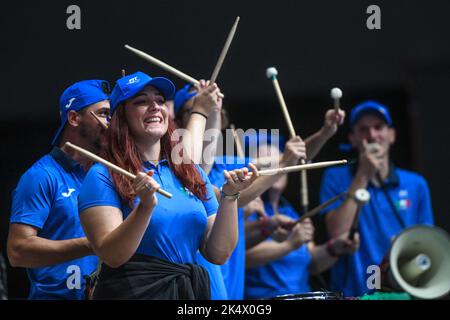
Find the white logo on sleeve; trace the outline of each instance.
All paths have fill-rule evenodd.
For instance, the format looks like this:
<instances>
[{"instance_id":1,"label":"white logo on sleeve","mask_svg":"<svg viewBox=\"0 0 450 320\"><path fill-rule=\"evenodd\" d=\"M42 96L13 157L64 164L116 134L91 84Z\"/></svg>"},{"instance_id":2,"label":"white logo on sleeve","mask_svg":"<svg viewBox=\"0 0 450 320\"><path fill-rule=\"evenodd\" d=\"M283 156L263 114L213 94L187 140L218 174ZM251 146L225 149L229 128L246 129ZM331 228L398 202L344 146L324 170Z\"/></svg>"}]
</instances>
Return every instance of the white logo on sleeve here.
<instances>
[{"instance_id":1,"label":"white logo on sleeve","mask_svg":"<svg viewBox=\"0 0 450 320\"><path fill-rule=\"evenodd\" d=\"M66 281L67 288L70 290L77 289L81 289L81 271L79 266L77 265L71 265L66 269L66 273L70 274Z\"/></svg>"},{"instance_id":2,"label":"white logo on sleeve","mask_svg":"<svg viewBox=\"0 0 450 320\"><path fill-rule=\"evenodd\" d=\"M65 105L66 110L67 109L70 108L70 107L75 99L76 98L71 98L70 100L69 98L69 103Z\"/></svg>"},{"instance_id":3,"label":"white logo on sleeve","mask_svg":"<svg viewBox=\"0 0 450 320\"><path fill-rule=\"evenodd\" d=\"M62 196L67 198L70 197L73 192L77 190L76 189L70 188L69 187L68 192L64 192L63 191Z\"/></svg>"},{"instance_id":4,"label":"white logo on sleeve","mask_svg":"<svg viewBox=\"0 0 450 320\"><path fill-rule=\"evenodd\" d=\"M398 194L399 196L399 197L403 198L407 198L408 196L408 190L400 190Z\"/></svg>"}]
</instances>

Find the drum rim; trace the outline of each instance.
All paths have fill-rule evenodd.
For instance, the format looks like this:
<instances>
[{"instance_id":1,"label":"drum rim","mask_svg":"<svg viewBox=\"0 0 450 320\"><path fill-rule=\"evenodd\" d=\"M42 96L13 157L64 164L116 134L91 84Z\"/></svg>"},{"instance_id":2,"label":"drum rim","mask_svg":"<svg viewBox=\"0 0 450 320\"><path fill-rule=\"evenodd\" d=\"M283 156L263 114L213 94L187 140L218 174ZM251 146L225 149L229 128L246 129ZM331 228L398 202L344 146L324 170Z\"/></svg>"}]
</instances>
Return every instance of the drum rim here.
<instances>
[{"instance_id":1,"label":"drum rim","mask_svg":"<svg viewBox=\"0 0 450 320\"><path fill-rule=\"evenodd\" d=\"M269 298L271 300L296 300L294 299L285 299L288 298L292 298L299 297L297 298L303 297L305 301L309 298L320 297L332 297L336 299L336 300L341 299L343 299L343 293L338 291L311 291L313 292L308 292L293 294L287 294L279 295Z\"/></svg>"}]
</instances>

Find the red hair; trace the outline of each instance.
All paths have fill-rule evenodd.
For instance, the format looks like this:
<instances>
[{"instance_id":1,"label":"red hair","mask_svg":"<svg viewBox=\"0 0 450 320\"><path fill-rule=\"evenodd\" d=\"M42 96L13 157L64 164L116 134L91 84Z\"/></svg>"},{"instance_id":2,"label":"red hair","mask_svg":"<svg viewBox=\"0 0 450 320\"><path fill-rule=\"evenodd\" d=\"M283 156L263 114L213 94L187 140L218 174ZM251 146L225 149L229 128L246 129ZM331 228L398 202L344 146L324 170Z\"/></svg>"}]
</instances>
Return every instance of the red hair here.
<instances>
[{"instance_id":1,"label":"red hair","mask_svg":"<svg viewBox=\"0 0 450 320\"><path fill-rule=\"evenodd\" d=\"M104 137L105 139L102 150L102 157L124 169L134 174L143 171L143 162L133 138L126 119L124 103L118 106L111 119L110 125ZM175 127L173 120L169 119L168 130L160 140L161 146L161 151L160 158L167 159L169 166L176 177L181 183L186 188L201 200L206 200L207 191L206 184L203 180L199 171L192 162L188 163L175 164L171 158L171 153L177 142L178 141L172 141L171 137ZM132 180L109 169L114 184L123 202L127 204L132 208L136 195L132 187Z\"/></svg>"}]
</instances>

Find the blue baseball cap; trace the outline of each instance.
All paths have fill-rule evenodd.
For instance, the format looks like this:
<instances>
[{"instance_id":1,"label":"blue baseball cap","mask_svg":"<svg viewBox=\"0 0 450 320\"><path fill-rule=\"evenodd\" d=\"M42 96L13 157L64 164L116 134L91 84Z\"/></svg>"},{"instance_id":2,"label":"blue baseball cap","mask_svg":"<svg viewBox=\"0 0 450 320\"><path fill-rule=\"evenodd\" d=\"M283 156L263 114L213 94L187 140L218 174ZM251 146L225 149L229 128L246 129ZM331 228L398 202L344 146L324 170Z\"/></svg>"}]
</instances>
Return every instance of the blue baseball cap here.
<instances>
[{"instance_id":1,"label":"blue baseball cap","mask_svg":"<svg viewBox=\"0 0 450 320\"><path fill-rule=\"evenodd\" d=\"M389 111L387 107L377 102L369 100L361 103L355 106L352 110L349 119L349 124L352 128L362 115L369 113L374 113L380 116L391 128L393 124Z\"/></svg>"},{"instance_id":2,"label":"blue baseball cap","mask_svg":"<svg viewBox=\"0 0 450 320\"><path fill-rule=\"evenodd\" d=\"M197 95L196 91L189 92L193 86L192 84L188 84L181 89L176 92L174 99L174 110L176 115L181 109L185 103L193 97Z\"/></svg>"},{"instance_id":3,"label":"blue baseball cap","mask_svg":"<svg viewBox=\"0 0 450 320\"><path fill-rule=\"evenodd\" d=\"M109 98L108 94L110 90L110 86L108 82L104 80L83 80L75 83L65 89L60 98L59 105L60 103L60 112L61 124L52 142L52 146L57 144L60 135L67 121L68 112L72 110L78 111L88 106L101 101L110 99Z\"/></svg>"},{"instance_id":4,"label":"blue baseball cap","mask_svg":"<svg viewBox=\"0 0 450 320\"><path fill-rule=\"evenodd\" d=\"M145 86L149 85L153 86L161 92L165 99L171 99L175 92L175 87L173 83L169 79L162 77L152 77L142 72L138 72L128 75L117 80L114 88L111 94L110 98L110 102L111 106L110 113L112 115L117 107L120 103L133 97L143 90Z\"/></svg>"}]
</instances>

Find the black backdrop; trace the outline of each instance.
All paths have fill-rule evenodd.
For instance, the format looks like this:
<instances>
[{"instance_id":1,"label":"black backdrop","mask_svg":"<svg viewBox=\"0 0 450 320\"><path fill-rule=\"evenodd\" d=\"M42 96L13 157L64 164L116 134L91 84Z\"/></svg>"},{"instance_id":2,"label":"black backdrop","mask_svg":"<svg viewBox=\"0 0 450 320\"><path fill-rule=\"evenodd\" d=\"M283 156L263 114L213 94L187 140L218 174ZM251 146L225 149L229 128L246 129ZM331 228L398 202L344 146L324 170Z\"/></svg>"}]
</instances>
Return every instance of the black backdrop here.
<instances>
[{"instance_id":1,"label":"black backdrop","mask_svg":"<svg viewBox=\"0 0 450 320\"><path fill-rule=\"evenodd\" d=\"M224 104L238 128L280 128L283 133L288 134L272 88L264 74L267 67L275 65L279 72L279 80L298 133L305 137L320 127L324 111L331 105L329 90L336 85L344 91L343 106L346 110L363 99L376 99L391 107L399 139L393 150L393 157L399 166L416 171L425 176L430 185L436 224L450 231L448 208L450 203L446 188L450 180L447 165L450 161L448 120L450 116L447 94L450 83L450 2L444 0L426 1L373 1L357 0L335 1L238 1L234 0L222 1L75 1L52 2L18 1L2 4L0 26L1 86L2 100L0 130L2 141L0 162L2 175L0 210L0 251L5 251L12 192L21 174L37 159L49 151L51 139L58 125L58 98L64 88L77 80L99 78L114 81L120 74L120 69L125 68L128 73L141 70L150 74L171 76L179 87L183 82L128 52L122 45L129 44L147 52L197 78L209 78L229 29L238 14L242 19L218 81L227 98ZM26 297L27 281L23 270L9 268L10 298ZM316 160L325 160L352 157L339 151L338 145L347 139L344 127L326 146ZM76 3L81 9L81 30L68 30L66 26L66 7ZM366 26L366 7L376 3L381 9L381 30L368 30ZM317 204L321 171L310 172L311 205ZM291 176L287 197L298 207L298 178ZM323 232L320 221L316 221L319 239Z\"/></svg>"}]
</instances>

